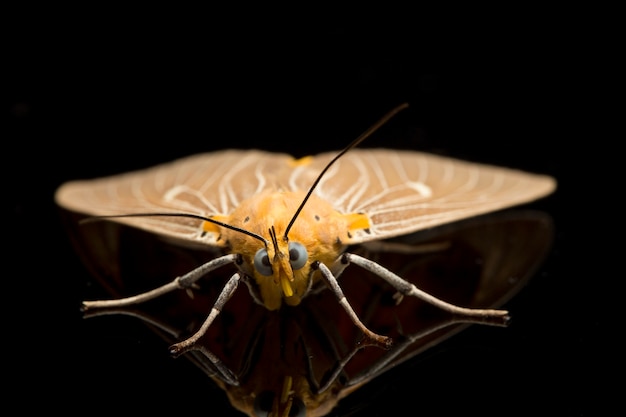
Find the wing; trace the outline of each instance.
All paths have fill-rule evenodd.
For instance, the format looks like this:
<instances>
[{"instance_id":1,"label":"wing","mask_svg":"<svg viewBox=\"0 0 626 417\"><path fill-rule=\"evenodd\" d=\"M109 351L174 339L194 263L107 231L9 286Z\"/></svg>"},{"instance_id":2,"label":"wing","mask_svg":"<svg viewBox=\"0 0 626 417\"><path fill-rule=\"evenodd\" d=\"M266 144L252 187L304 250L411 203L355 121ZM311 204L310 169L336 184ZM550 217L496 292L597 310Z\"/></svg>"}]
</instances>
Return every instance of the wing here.
<instances>
[{"instance_id":1,"label":"wing","mask_svg":"<svg viewBox=\"0 0 626 417\"><path fill-rule=\"evenodd\" d=\"M551 193L557 184L553 178L504 168L484 165L417 152L379 149L355 149L347 153L330 168L314 192L343 213L365 213L370 217L370 233L357 234L351 243L382 239L405 234L531 201ZM139 213L189 213L207 216L229 213L244 200L266 189L308 190L324 168L337 153L331 152L297 161L288 155L258 151L228 150L192 156L144 170L93 180L69 182L61 186L55 196L57 203L66 209L91 216ZM161 235L189 241L215 244L211 237L200 238L198 220L176 217L141 217L137 218L120 218L115 220Z\"/></svg>"},{"instance_id":2,"label":"wing","mask_svg":"<svg viewBox=\"0 0 626 417\"><path fill-rule=\"evenodd\" d=\"M402 235L532 201L550 194L556 187L556 181L552 177L470 162L418 152L381 149L355 149L347 153L330 168L315 191L318 196L332 203L337 210L346 213L365 213L370 217L371 227L369 234L364 233L356 236L353 243L382 239ZM336 154L326 153L317 156L305 170L297 168L291 175L290 182L292 188L308 188L313 179Z\"/></svg>"},{"instance_id":3,"label":"wing","mask_svg":"<svg viewBox=\"0 0 626 417\"><path fill-rule=\"evenodd\" d=\"M187 213L205 216L228 213L243 200L268 188L281 188L281 179L289 177L294 159L289 155L252 150L246 151L227 150L218 152L194 155L140 171L126 173L98 179L75 181L64 184L56 191L55 198L58 205L68 210L90 216L99 216L138 213ZM210 236L201 239L198 220L178 217L137 217L115 219L115 221L133 226L163 236L195 242L201 241L210 245L215 243Z\"/></svg>"}]
</instances>

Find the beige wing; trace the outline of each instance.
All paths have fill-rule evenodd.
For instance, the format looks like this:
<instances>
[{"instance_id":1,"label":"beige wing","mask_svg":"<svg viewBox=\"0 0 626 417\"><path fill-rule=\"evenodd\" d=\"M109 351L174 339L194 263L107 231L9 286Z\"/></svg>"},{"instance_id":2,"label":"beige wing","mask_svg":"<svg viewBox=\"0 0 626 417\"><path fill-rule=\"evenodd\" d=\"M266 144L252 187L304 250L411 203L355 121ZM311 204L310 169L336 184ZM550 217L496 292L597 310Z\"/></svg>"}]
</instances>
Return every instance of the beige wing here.
<instances>
[{"instance_id":1,"label":"beige wing","mask_svg":"<svg viewBox=\"0 0 626 417\"><path fill-rule=\"evenodd\" d=\"M511 169L468 162L419 152L378 149L355 149L347 153L330 168L315 191L317 195L332 203L337 210L347 213L366 213L371 219L371 233L362 233L355 236L354 243L382 239L405 234L529 202L547 195L555 190L556 182L553 177L533 174ZM325 153L315 157L311 164L294 170L289 181L291 188L307 188L335 153Z\"/></svg>"},{"instance_id":2,"label":"beige wing","mask_svg":"<svg viewBox=\"0 0 626 417\"><path fill-rule=\"evenodd\" d=\"M315 193L343 213L366 213L371 219L371 233L355 233L354 243L397 236L531 201L551 193L557 184L553 178L504 168L484 165L412 151L353 149L337 161L320 181ZM55 196L57 203L66 209L91 216L138 213L189 213L207 216L229 213L245 199L266 189L307 190L337 152L330 152L313 157L309 163L294 163L292 156L254 150L250 151L228 150L184 158L148 169L99 179L69 182L61 186ZM115 220L158 234L184 240L214 244L210 237L200 238L198 220L176 217L140 217L136 218L120 218Z\"/></svg>"},{"instance_id":3,"label":"beige wing","mask_svg":"<svg viewBox=\"0 0 626 417\"><path fill-rule=\"evenodd\" d=\"M188 213L206 216L229 213L243 200L265 189L282 187L281 179L288 177L292 169L293 158L288 155L253 150L247 151L227 150L218 152L195 155L139 171L126 173L104 178L68 182L60 187L55 194L56 203L67 210L92 216L139 213ZM177 217L135 217L131 218L119 218L114 220L157 234L183 240L213 244L212 237L200 237L199 220Z\"/></svg>"}]
</instances>

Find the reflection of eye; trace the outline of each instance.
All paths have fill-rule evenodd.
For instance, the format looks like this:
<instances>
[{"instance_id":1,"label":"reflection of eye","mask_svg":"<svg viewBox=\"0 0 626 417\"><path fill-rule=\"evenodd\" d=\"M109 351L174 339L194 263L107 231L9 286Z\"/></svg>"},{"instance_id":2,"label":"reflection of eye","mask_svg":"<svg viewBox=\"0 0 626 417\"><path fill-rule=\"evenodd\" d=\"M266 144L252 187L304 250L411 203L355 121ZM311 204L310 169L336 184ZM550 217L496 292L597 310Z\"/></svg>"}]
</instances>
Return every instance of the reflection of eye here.
<instances>
[{"instance_id":1,"label":"reflection of eye","mask_svg":"<svg viewBox=\"0 0 626 417\"><path fill-rule=\"evenodd\" d=\"M290 261L292 268L296 270L302 268L305 264L308 258L308 254L306 248L302 244L295 242L289 242L289 253Z\"/></svg>"},{"instance_id":2,"label":"reflection of eye","mask_svg":"<svg viewBox=\"0 0 626 417\"><path fill-rule=\"evenodd\" d=\"M294 397L293 396L291 408L289 413L289 417L304 417L306 414L306 409L304 404L302 400L298 398Z\"/></svg>"},{"instance_id":3,"label":"reflection of eye","mask_svg":"<svg viewBox=\"0 0 626 417\"><path fill-rule=\"evenodd\" d=\"M254 259L254 266L257 271L262 275L267 276L272 276L272 268L267 252L265 248L260 248L256 253Z\"/></svg>"},{"instance_id":4,"label":"reflection of eye","mask_svg":"<svg viewBox=\"0 0 626 417\"><path fill-rule=\"evenodd\" d=\"M272 411L274 393L268 391L264 391L255 398L254 405L254 414L260 417L268 417ZM291 417L304 417L306 414L306 409L302 400L293 396L291 407L288 416Z\"/></svg>"},{"instance_id":5,"label":"reflection of eye","mask_svg":"<svg viewBox=\"0 0 626 417\"><path fill-rule=\"evenodd\" d=\"M255 399L254 404L254 411L257 416L262 417L269 416L270 411L271 412L274 394L268 391L264 391L258 395Z\"/></svg>"}]
</instances>

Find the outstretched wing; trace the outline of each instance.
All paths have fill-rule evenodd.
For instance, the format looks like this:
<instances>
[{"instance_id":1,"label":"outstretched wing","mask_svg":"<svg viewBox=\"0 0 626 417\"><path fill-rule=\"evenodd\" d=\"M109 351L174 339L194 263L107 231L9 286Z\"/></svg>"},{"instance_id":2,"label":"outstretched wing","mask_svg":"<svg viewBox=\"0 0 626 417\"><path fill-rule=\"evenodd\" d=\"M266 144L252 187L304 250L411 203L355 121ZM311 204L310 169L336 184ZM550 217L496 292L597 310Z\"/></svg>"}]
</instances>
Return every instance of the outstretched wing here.
<instances>
[{"instance_id":1,"label":"outstretched wing","mask_svg":"<svg viewBox=\"0 0 626 417\"><path fill-rule=\"evenodd\" d=\"M383 239L405 234L529 202L547 195L554 191L557 182L552 177L528 173L516 170L464 161L420 152L383 149L354 149L347 153L330 168L315 191L318 196L332 203L337 210L346 213L364 213L369 216L371 225L370 234L360 234L356 240L363 241ZM307 188L315 177L335 154L326 153L318 156L304 169L297 169L291 174L290 183L294 187Z\"/></svg>"},{"instance_id":2,"label":"outstretched wing","mask_svg":"<svg viewBox=\"0 0 626 417\"><path fill-rule=\"evenodd\" d=\"M352 243L381 239L405 234L535 200L552 192L557 184L553 178L510 169L479 164L417 152L380 149L353 149L335 162L321 180L315 192L342 213L364 213L370 217L370 233L356 235ZM66 209L92 216L140 213L186 213L207 216L229 213L244 200L266 189L308 190L325 167L337 153L331 152L296 161L290 155L253 150L227 150L192 156L144 170L99 179L69 182L61 186L55 195L57 203ZM176 217L133 217L114 220L158 234L178 239L215 244L211 236L200 238L198 220Z\"/></svg>"},{"instance_id":3,"label":"outstretched wing","mask_svg":"<svg viewBox=\"0 0 626 417\"><path fill-rule=\"evenodd\" d=\"M280 187L281 179L288 177L293 159L290 155L252 150L248 151L226 150L217 152L194 155L146 169L97 179L74 181L63 184L57 191L55 197L57 204L65 209L90 216L101 216L140 213L184 213L208 216L228 213L245 199L265 189ZM146 217L115 218L115 221L133 226L157 234L177 239L214 244L211 236L200 238L199 220L179 217Z\"/></svg>"}]
</instances>

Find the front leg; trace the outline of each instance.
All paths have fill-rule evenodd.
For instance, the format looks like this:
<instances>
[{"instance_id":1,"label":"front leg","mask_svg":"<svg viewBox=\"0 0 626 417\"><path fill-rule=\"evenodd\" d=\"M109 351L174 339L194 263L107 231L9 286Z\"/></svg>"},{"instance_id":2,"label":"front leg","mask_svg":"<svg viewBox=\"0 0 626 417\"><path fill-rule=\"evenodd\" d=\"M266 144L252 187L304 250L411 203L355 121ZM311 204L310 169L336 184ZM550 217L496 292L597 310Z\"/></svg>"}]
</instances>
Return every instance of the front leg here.
<instances>
[{"instance_id":1,"label":"front leg","mask_svg":"<svg viewBox=\"0 0 626 417\"><path fill-rule=\"evenodd\" d=\"M175 290L191 288L198 280L208 273L216 269L225 265L235 263L238 255L230 254L212 260L162 286L140 294L124 298L108 300L84 301L81 308L84 312L91 309L100 308L122 308L138 304L158 297Z\"/></svg>"},{"instance_id":2,"label":"front leg","mask_svg":"<svg viewBox=\"0 0 626 417\"><path fill-rule=\"evenodd\" d=\"M311 267L319 270L332 291L338 299L339 303L347 313L352 321L365 335L369 341L386 349L389 349L392 345L392 339L389 337L377 334L373 332L363 324L346 298L335 276L327 266L320 262L314 262Z\"/></svg>"},{"instance_id":3,"label":"front leg","mask_svg":"<svg viewBox=\"0 0 626 417\"><path fill-rule=\"evenodd\" d=\"M176 357L195 347L196 342L205 334L215 319L221 312L226 302L231 299L238 285L242 275L237 271L229 280L225 285L217 300L213 306L209 315L197 332L187 339L175 344L170 347L170 353Z\"/></svg>"}]
</instances>

